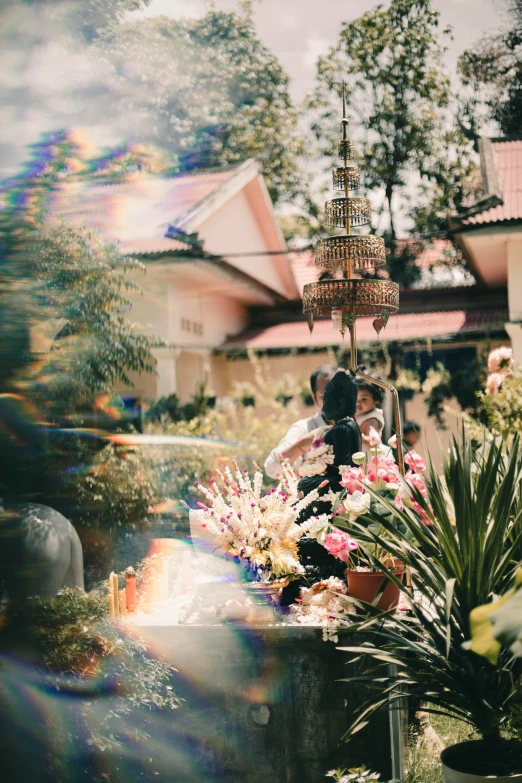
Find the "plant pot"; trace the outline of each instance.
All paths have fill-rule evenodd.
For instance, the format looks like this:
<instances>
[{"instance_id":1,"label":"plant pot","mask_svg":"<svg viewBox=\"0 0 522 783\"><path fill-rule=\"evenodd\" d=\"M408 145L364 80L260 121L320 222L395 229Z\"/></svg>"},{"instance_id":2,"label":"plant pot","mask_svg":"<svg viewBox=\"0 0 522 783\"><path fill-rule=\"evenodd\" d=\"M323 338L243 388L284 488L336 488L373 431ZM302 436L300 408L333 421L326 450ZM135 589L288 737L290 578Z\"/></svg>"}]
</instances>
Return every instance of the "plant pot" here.
<instances>
[{"instance_id":1,"label":"plant pot","mask_svg":"<svg viewBox=\"0 0 522 783\"><path fill-rule=\"evenodd\" d=\"M348 592L350 596L365 603L372 604L374 600L381 588L384 580L386 580L387 584L377 604L377 608L383 611L386 611L397 606L400 595L400 590L396 585L389 581L383 572L377 572L350 570L346 571L348 587ZM393 568L393 573L399 580L403 577L405 570L403 566Z\"/></svg>"},{"instance_id":2,"label":"plant pot","mask_svg":"<svg viewBox=\"0 0 522 783\"><path fill-rule=\"evenodd\" d=\"M490 783L494 781L498 783L513 783L522 781L522 743L517 740L501 740L501 746L503 751L504 763L498 759L498 753L492 753L491 747L482 740L476 740L456 744L445 749L441 755L441 759L445 783Z\"/></svg>"}]
</instances>

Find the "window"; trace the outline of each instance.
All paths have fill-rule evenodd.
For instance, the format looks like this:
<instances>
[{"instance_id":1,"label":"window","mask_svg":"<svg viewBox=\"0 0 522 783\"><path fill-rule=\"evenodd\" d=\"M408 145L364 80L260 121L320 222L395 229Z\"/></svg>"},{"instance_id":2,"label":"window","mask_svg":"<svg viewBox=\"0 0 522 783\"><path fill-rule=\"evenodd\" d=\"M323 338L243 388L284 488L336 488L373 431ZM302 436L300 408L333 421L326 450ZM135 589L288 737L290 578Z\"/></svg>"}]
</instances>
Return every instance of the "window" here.
<instances>
[{"instance_id":1,"label":"window","mask_svg":"<svg viewBox=\"0 0 522 783\"><path fill-rule=\"evenodd\" d=\"M204 332L202 323L189 320L190 319L182 318L181 321L181 330L185 332L191 332L196 335L202 336Z\"/></svg>"}]
</instances>

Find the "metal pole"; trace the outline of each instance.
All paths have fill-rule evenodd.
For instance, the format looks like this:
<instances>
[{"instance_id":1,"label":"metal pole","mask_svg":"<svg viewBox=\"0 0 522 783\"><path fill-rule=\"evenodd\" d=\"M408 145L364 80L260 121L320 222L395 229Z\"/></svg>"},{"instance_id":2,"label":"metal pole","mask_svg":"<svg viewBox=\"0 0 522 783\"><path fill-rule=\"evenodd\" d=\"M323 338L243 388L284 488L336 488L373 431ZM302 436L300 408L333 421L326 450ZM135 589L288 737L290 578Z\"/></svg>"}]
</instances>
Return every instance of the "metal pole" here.
<instances>
[{"instance_id":1,"label":"metal pole","mask_svg":"<svg viewBox=\"0 0 522 783\"><path fill-rule=\"evenodd\" d=\"M372 377L357 369L357 356L356 333L356 329L355 324L350 327L351 369L354 374L378 386L387 390L392 394L394 414L394 429L397 436L397 463L400 474L404 476L404 465L402 441L402 429L399 396L398 392L393 385L384 381Z\"/></svg>"},{"instance_id":2,"label":"metal pole","mask_svg":"<svg viewBox=\"0 0 522 783\"><path fill-rule=\"evenodd\" d=\"M390 783L402 783L405 770L404 737L401 715L402 711L402 703L396 701L389 706L390 739L391 747L391 758L392 778ZM389 664L388 669L389 676L396 676L397 672L397 665L393 664Z\"/></svg>"}]
</instances>

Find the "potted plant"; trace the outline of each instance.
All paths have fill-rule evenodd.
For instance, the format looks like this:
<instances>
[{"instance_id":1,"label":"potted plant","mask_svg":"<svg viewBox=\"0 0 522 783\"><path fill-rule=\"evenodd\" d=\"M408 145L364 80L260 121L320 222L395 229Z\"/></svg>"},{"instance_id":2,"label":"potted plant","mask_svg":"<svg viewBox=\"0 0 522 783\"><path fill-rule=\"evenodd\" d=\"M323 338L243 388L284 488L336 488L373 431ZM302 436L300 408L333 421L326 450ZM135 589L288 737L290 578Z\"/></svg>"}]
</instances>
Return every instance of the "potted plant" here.
<instances>
[{"instance_id":1,"label":"potted plant","mask_svg":"<svg viewBox=\"0 0 522 783\"><path fill-rule=\"evenodd\" d=\"M410 567L415 590L412 595L401 582L398 587L406 594L410 610L409 616L397 614L372 618L352 627L368 639L364 646L343 648L396 666L372 668L366 679L375 679L376 690L348 732L353 733L363 726L371 715L390 700L392 704L407 696L428 704L426 711L450 716L466 723L481 735L481 740L447 749L443 753L445 783L476 783L494 780L500 783L522 780L522 744L504 739L502 730L521 695L522 660L503 649L496 661L480 656L467 642L471 635L470 613L511 586L520 557L520 542L522 538L522 512L519 489L522 472L522 456L517 438L509 450L501 444L489 443L477 454L463 437L461 445L454 441L444 464L441 478L431 465L425 494L414 488L415 501L422 509L422 516L367 489L386 510L383 514L376 506L369 511L386 535L357 521L352 523L360 538L382 546Z\"/></svg>"},{"instance_id":2,"label":"potted plant","mask_svg":"<svg viewBox=\"0 0 522 783\"><path fill-rule=\"evenodd\" d=\"M426 464L422 457L413 450L405 456L409 469L403 482L390 448L383 445L377 432L370 427L371 458L369 462L363 452L353 455L354 467L340 467L342 492L336 497L332 507L334 518L316 537L331 554L347 562L346 572L350 596L365 604L370 604L384 611L397 606L400 595L398 584L404 578L405 568L401 558L391 554L385 543L377 544L366 537L363 541L359 533L360 526L355 528L353 524L357 519L364 520L368 528L378 537L385 541L386 533L378 520L378 514L387 514L393 525L394 521L380 501L385 499L399 507L409 506L415 514L424 513L414 497L414 489L427 492L422 474L426 471Z\"/></svg>"}]
</instances>

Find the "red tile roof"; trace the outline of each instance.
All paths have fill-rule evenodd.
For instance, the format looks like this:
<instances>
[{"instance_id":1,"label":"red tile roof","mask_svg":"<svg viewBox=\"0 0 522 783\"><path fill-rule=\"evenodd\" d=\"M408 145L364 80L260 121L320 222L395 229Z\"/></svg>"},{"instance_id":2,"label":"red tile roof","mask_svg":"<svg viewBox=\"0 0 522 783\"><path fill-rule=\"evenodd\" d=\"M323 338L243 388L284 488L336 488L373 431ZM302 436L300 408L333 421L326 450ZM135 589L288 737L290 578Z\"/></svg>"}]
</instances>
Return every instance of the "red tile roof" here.
<instances>
[{"instance_id":1,"label":"red tile roof","mask_svg":"<svg viewBox=\"0 0 522 783\"><path fill-rule=\"evenodd\" d=\"M522 139L510 141L493 141L492 145L493 149L495 167L502 193L503 204L491 208L464 221L465 225L477 225L522 219Z\"/></svg>"},{"instance_id":2,"label":"red tile roof","mask_svg":"<svg viewBox=\"0 0 522 783\"><path fill-rule=\"evenodd\" d=\"M178 253L183 252L192 253L193 249L191 245L182 241L165 237L163 238L139 239L120 243L118 247L119 251L124 255L150 255L174 252Z\"/></svg>"},{"instance_id":3,"label":"red tile roof","mask_svg":"<svg viewBox=\"0 0 522 783\"><path fill-rule=\"evenodd\" d=\"M56 194L52 210L53 214L75 224L85 225L101 232L111 240L123 243L132 243L152 240L152 246L159 240L163 240L170 225L179 224L182 218L212 194L237 172L237 168L175 177L157 177L137 174L128 177L122 182L115 184L67 187Z\"/></svg>"},{"instance_id":4,"label":"red tile roof","mask_svg":"<svg viewBox=\"0 0 522 783\"><path fill-rule=\"evenodd\" d=\"M380 338L376 334L372 324L373 319L366 317L357 320L357 335L359 342L372 342L380 339L385 341L398 339L409 340L428 338L445 338L457 335L480 335L486 333L502 331L509 315L506 310L461 310L399 314L391 317L386 329L381 332ZM342 344L343 339L339 332L335 331L330 320L317 321L311 336L307 324L304 320L271 326L263 329L249 330L227 341L221 348L281 349L286 348L312 348Z\"/></svg>"}]
</instances>

